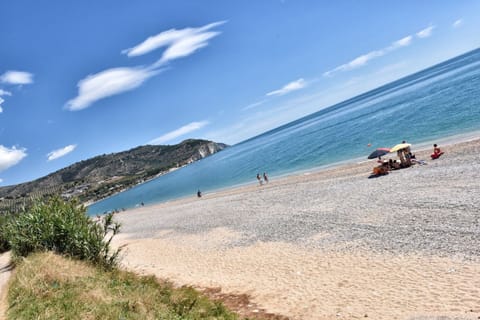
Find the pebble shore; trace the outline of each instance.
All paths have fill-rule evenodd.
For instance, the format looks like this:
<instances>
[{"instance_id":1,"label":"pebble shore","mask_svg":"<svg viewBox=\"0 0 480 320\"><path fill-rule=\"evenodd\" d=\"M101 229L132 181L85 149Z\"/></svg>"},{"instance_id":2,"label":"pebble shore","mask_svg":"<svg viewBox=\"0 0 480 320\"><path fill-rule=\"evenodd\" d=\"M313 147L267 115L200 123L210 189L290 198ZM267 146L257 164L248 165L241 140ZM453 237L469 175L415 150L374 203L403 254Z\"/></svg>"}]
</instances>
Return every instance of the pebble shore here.
<instances>
[{"instance_id":1,"label":"pebble shore","mask_svg":"<svg viewBox=\"0 0 480 320\"><path fill-rule=\"evenodd\" d=\"M133 210L119 216L123 224L122 231L135 237L152 237L163 229L187 234L204 233L216 228L226 228L242 234L242 238L230 246L249 245L258 241L267 242L281 241L320 248L333 247L369 249L378 252L386 251L407 253L416 252L446 256L455 255L473 260L480 257L480 141L474 141L448 147L444 156L438 160L428 160L428 152L419 153L418 157L427 160L428 165L415 165L409 168L393 171L389 175L367 180L374 161L346 166L325 171L289 177L260 186L256 185L204 196L200 199L194 198ZM325 236L311 238L319 233Z\"/></svg>"},{"instance_id":2,"label":"pebble shore","mask_svg":"<svg viewBox=\"0 0 480 320\"><path fill-rule=\"evenodd\" d=\"M480 187L480 140L475 140L443 146L445 153L439 160L429 160L430 150L417 152L417 159L424 159L428 164L392 171L389 175L368 179L375 161L348 164L334 168L275 179L261 186L256 184L191 198L144 207L118 214L117 219L123 224L122 233L115 244L126 245L124 266L137 272L154 274L181 284L188 284L200 287L220 287L227 293L248 293L258 305L269 311L281 314L293 319L352 319L369 314L376 319L413 319L419 317L442 316L463 319L473 319L480 316Z\"/></svg>"}]
</instances>

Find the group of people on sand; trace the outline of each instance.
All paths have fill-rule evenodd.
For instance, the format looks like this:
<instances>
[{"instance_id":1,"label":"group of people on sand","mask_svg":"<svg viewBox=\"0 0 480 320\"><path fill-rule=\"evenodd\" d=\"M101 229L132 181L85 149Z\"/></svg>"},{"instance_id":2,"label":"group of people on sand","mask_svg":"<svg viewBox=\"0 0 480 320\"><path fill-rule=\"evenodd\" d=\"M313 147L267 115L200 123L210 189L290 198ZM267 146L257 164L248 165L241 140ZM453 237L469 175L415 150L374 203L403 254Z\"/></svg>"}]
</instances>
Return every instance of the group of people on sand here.
<instances>
[{"instance_id":1,"label":"group of people on sand","mask_svg":"<svg viewBox=\"0 0 480 320\"><path fill-rule=\"evenodd\" d=\"M411 153L410 145L404 148L397 151L397 155L399 159L399 161L391 159L387 160L382 160L380 156L378 159L379 165L373 169L373 175L385 175L389 173L389 171L395 170L403 168L407 168L414 164L426 164L426 162L422 160L417 160L415 154ZM445 153L439 148L437 144L433 144L434 149L431 155L432 160L437 159ZM402 141L402 144L406 144L406 141Z\"/></svg>"},{"instance_id":2,"label":"group of people on sand","mask_svg":"<svg viewBox=\"0 0 480 320\"><path fill-rule=\"evenodd\" d=\"M263 185L263 183L267 183L269 182L267 174L264 171L263 176L263 178L258 172L256 176L258 183L259 181L259 185Z\"/></svg>"}]
</instances>

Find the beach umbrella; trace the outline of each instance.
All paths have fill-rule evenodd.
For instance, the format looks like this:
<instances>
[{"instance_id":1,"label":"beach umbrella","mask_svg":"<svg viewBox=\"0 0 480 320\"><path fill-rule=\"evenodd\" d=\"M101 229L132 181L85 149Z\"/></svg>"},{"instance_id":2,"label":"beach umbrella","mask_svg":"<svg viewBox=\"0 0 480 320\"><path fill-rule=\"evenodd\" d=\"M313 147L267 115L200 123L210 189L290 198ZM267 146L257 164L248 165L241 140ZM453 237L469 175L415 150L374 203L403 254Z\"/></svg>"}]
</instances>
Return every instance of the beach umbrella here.
<instances>
[{"instance_id":1,"label":"beach umbrella","mask_svg":"<svg viewBox=\"0 0 480 320\"><path fill-rule=\"evenodd\" d=\"M400 143L402 144L398 144L394 146L394 147L390 149L390 152L395 152L399 150L401 150L407 148L411 146L411 144L407 143Z\"/></svg>"},{"instance_id":2,"label":"beach umbrella","mask_svg":"<svg viewBox=\"0 0 480 320\"><path fill-rule=\"evenodd\" d=\"M388 148L377 148L376 150L371 153L368 157L368 159L372 159L383 156L384 155L390 152L390 149Z\"/></svg>"}]
</instances>

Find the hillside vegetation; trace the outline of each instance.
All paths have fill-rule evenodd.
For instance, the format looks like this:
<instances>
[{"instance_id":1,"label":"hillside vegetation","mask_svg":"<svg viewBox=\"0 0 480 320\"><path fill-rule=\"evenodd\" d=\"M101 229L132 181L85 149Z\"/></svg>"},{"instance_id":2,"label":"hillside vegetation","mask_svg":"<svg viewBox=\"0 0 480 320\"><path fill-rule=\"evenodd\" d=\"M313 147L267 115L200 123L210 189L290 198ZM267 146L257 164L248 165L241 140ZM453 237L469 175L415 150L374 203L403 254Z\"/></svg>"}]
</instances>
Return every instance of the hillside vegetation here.
<instances>
[{"instance_id":1,"label":"hillside vegetation","mask_svg":"<svg viewBox=\"0 0 480 320\"><path fill-rule=\"evenodd\" d=\"M196 140L190 139L175 145L150 145L142 146L123 152L102 155L86 160L78 162L39 179L26 183L0 188L0 213L10 213L21 212L25 207L29 207L35 199L43 199L53 195L60 195L64 198L76 197L83 203L87 203L105 198L110 195L124 190L139 183L167 172L173 168L177 168L198 160L224 149L228 145L205 140Z\"/></svg>"}]
</instances>

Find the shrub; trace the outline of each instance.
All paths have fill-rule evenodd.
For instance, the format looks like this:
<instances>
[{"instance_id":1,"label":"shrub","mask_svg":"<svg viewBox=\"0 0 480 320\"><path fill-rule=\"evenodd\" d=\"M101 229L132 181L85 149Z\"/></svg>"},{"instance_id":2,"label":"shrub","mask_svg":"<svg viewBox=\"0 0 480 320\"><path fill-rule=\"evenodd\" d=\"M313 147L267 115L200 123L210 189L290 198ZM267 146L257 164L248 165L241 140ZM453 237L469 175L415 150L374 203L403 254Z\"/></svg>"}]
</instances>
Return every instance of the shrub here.
<instances>
[{"instance_id":1,"label":"shrub","mask_svg":"<svg viewBox=\"0 0 480 320\"><path fill-rule=\"evenodd\" d=\"M11 215L4 214L0 214L0 253L3 253L9 250L10 250L10 245L7 238L5 236L5 228L8 224L11 219L12 219Z\"/></svg>"},{"instance_id":2,"label":"shrub","mask_svg":"<svg viewBox=\"0 0 480 320\"><path fill-rule=\"evenodd\" d=\"M4 236L9 242L14 257L26 256L32 252L49 250L75 258L89 261L97 265L108 268L115 266L118 260L119 250L111 251L110 244L114 235L118 233L120 225L113 221L113 213L104 216L96 222L87 216L85 207L81 206L75 201L65 201L58 197L53 197L46 201L39 201L28 210L10 221L4 226Z\"/></svg>"}]
</instances>

